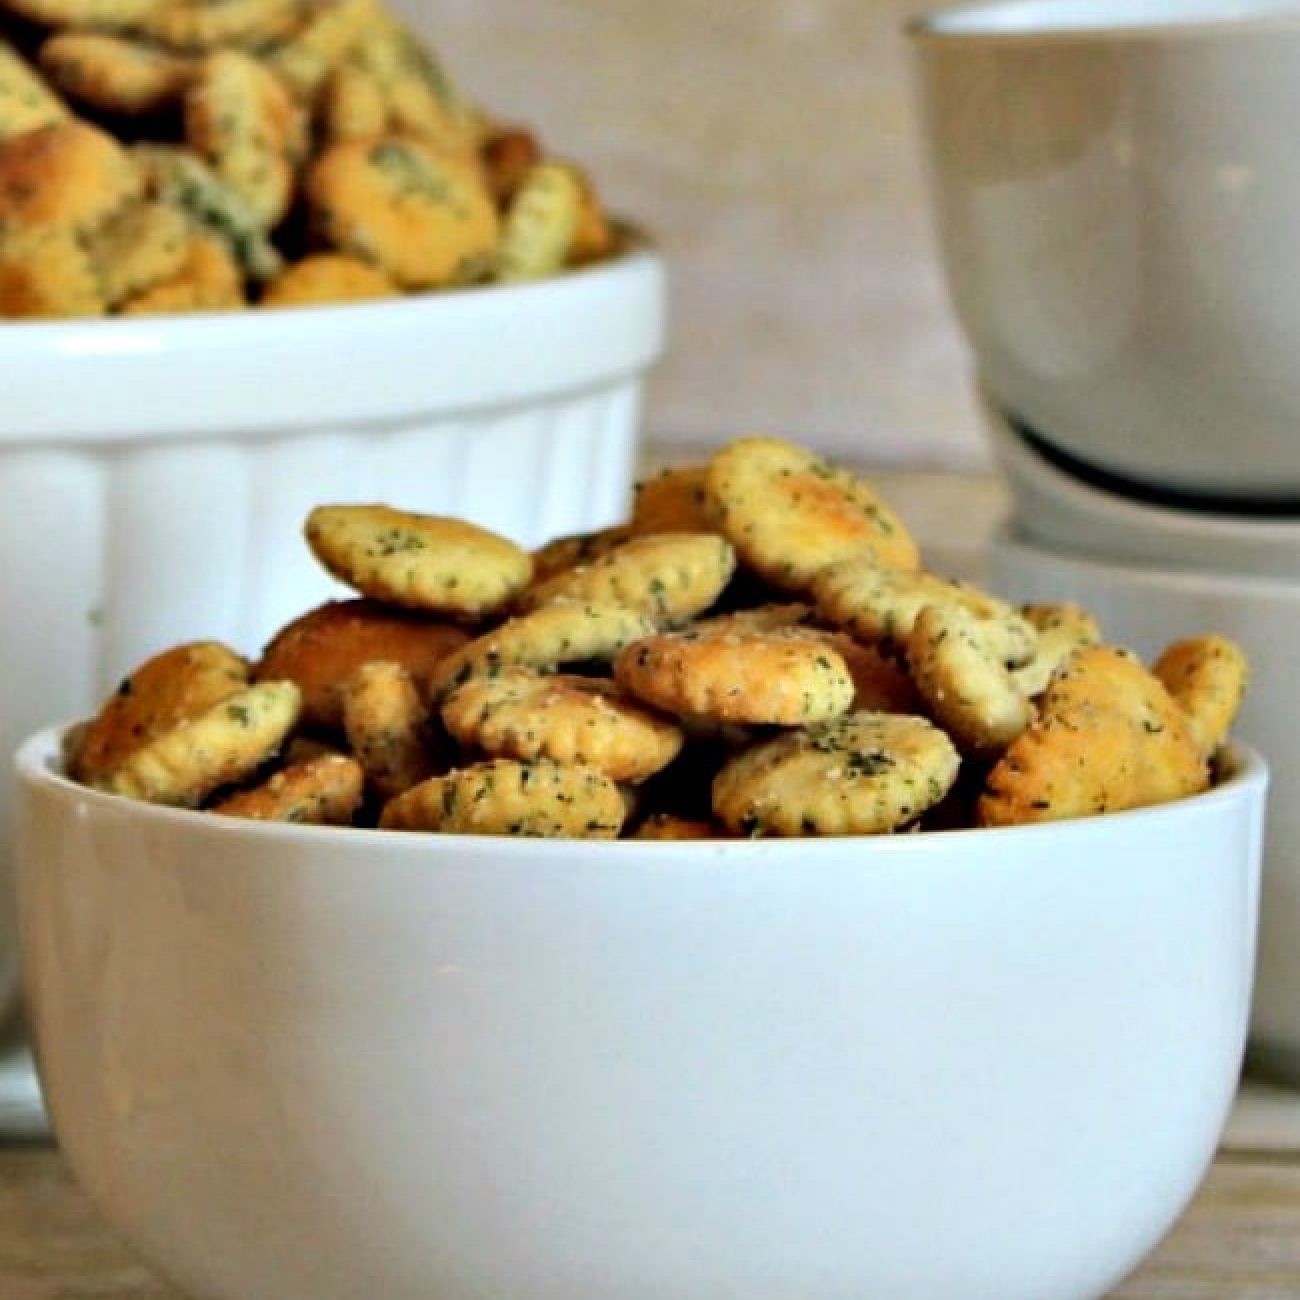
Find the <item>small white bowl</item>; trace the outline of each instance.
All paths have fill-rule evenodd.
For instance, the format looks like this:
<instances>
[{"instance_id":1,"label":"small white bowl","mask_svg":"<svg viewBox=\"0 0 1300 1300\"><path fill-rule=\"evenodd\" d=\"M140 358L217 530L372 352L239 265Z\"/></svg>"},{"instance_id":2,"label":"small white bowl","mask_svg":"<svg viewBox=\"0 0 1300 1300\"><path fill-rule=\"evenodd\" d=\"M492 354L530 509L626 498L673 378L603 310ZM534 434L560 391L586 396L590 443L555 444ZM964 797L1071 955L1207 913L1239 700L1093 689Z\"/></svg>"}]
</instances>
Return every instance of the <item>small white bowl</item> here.
<instances>
[{"instance_id":1,"label":"small white bowl","mask_svg":"<svg viewBox=\"0 0 1300 1300\"><path fill-rule=\"evenodd\" d=\"M1001 0L930 14L911 26L939 239L950 292L986 382L1003 407L1084 462L1143 483L1197 493L1300 502L1300 368L1294 362L1300 323L1300 174L1294 164L1294 97L1300 74L1300 10L1279 0Z\"/></svg>"},{"instance_id":2,"label":"small white bowl","mask_svg":"<svg viewBox=\"0 0 1300 1300\"><path fill-rule=\"evenodd\" d=\"M1258 965L1251 1025L1251 1063L1254 1068L1294 1085L1300 1084L1300 694L1296 689L1294 650L1300 642L1300 581L1284 582L1111 563L1065 554L1007 532L992 541L986 578L993 589L1019 601L1075 599L1093 611L1109 638L1131 646L1149 659L1178 637L1213 631L1231 636L1245 648L1251 661L1251 683L1239 719L1239 733L1260 749L1270 764L1274 781L1267 819Z\"/></svg>"},{"instance_id":3,"label":"small white bowl","mask_svg":"<svg viewBox=\"0 0 1300 1300\"><path fill-rule=\"evenodd\" d=\"M527 285L484 287L345 306L75 322L0 324L4 419L0 436L0 608L6 611L4 683L0 691L0 752L52 717L89 714L127 670L166 645L210 636L252 655L288 618L339 592L300 539L309 508L325 502L370 501L469 518L527 545L614 522L626 513L635 472L643 381L664 343L664 268L659 254L634 236L627 252L614 260ZM0 783L0 1022L13 990L12 886L13 795L8 783Z\"/></svg>"},{"instance_id":4,"label":"small white bowl","mask_svg":"<svg viewBox=\"0 0 1300 1300\"><path fill-rule=\"evenodd\" d=\"M1300 577L1300 509L1294 518L1276 518L1187 509L1138 499L1088 481L1054 458L985 397L982 403L985 429L996 461L1011 492L1016 529L1025 536L1056 549L1113 561L1290 580Z\"/></svg>"},{"instance_id":5,"label":"small white bowl","mask_svg":"<svg viewBox=\"0 0 1300 1300\"><path fill-rule=\"evenodd\" d=\"M471 1300L613 1300L744 1295L749 1300L1094 1300L1131 1270L1172 1224L1202 1179L1236 1090L1252 970L1265 766L1246 750L1217 789L1176 804L1047 826L805 841L567 842L277 826L155 807L83 789L58 775L59 734L46 731L21 748L20 906L25 980L41 1081L62 1151L106 1217L183 1290L215 1300Z\"/></svg>"}]
</instances>

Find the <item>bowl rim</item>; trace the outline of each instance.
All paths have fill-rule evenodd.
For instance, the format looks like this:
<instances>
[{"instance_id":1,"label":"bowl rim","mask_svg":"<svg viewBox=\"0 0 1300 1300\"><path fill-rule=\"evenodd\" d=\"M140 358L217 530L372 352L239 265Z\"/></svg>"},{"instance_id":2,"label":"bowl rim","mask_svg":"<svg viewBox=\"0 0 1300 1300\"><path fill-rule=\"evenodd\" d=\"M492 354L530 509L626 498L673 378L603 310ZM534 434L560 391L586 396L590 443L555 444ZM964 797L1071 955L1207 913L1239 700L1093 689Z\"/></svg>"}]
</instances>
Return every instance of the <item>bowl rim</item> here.
<instances>
[{"instance_id":1,"label":"bowl rim","mask_svg":"<svg viewBox=\"0 0 1300 1300\"><path fill-rule=\"evenodd\" d=\"M1246 0L1257 7L1250 12L1213 0L1220 10L1217 15L1200 17L1171 15L1130 20L1102 17L1070 21L1034 19L1034 14L1093 9L1118 13L1117 0L970 0L913 17L904 23L904 34L920 46L1065 45L1099 41L1111 44L1189 41L1229 37L1260 37L1300 29L1300 15L1283 0ZM1018 21L999 26L998 14Z\"/></svg>"},{"instance_id":2,"label":"bowl rim","mask_svg":"<svg viewBox=\"0 0 1300 1300\"><path fill-rule=\"evenodd\" d=\"M103 319L0 322L0 365L5 375L5 419L0 429L0 450L63 444L126 443L217 434L226 437L342 428L546 402L639 375L660 356L665 342L666 261L653 240L634 226L619 226L626 234L616 255L544 279L416 293L367 302Z\"/></svg>"},{"instance_id":3,"label":"bowl rim","mask_svg":"<svg viewBox=\"0 0 1300 1300\"><path fill-rule=\"evenodd\" d=\"M1000 843L1118 834L1135 822L1179 819L1190 809L1203 810L1264 796L1271 774L1266 758L1247 742L1234 737L1224 748L1224 776L1207 790L1182 799L1094 816L1002 827L948 829L891 835L788 838L672 840L620 840L554 839L464 834L405 832L354 827L335 827L259 821L137 801L82 785L59 770L63 738L77 723L65 722L40 729L21 742L11 759L21 798L37 788L90 812L138 819L142 829L158 826L206 837L239 836L257 843L347 844L361 849L367 845L434 863L452 858L471 847L505 855L576 860L664 859L666 851L689 862L786 858L793 867L809 856L870 852L872 859L891 860L926 854L935 843L956 849L972 842L990 849Z\"/></svg>"}]
</instances>

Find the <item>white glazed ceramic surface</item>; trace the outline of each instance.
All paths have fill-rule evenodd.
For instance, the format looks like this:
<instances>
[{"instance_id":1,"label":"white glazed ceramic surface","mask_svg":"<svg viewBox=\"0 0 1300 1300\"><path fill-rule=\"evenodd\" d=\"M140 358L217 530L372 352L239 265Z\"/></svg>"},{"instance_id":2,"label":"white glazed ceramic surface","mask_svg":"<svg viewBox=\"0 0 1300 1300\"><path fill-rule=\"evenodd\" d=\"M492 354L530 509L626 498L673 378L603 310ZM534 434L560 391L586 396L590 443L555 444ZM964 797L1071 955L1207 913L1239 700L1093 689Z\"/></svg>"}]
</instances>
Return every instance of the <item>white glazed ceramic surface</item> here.
<instances>
[{"instance_id":1,"label":"white glazed ceramic surface","mask_svg":"<svg viewBox=\"0 0 1300 1300\"><path fill-rule=\"evenodd\" d=\"M1027 441L995 406L987 401L982 404L985 428L996 461L1011 492L1016 529L1027 537L1056 549L1107 560L1288 580L1300 579L1300 511L1294 519L1253 517L1189 510L1144 502L1091 485L1048 460Z\"/></svg>"},{"instance_id":2,"label":"white glazed ceramic surface","mask_svg":"<svg viewBox=\"0 0 1300 1300\"><path fill-rule=\"evenodd\" d=\"M1246 1026L1265 770L1246 753L1237 777L1208 795L1173 806L1047 827L823 841L552 842L273 826L151 807L81 789L54 774L57 735L44 733L22 749L21 921L24 973L42 1083L62 1150L109 1220L181 1287L212 1300L478 1300L645 1300L697 1296L777 1300L1089 1300L1116 1283L1168 1229L1202 1178L1233 1097Z\"/></svg>"},{"instance_id":3,"label":"white glazed ceramic surface","mask_svg":"<svg viewBox=\"0 0 1300 1300\"><path fill-rule=\"evenodd\" d=\"M1130 645L1149 659L1175 639L1212 630L1230 635L1245 648L1251 660L1251 684L1239 718L1239 733L1264 754L1272 770L1263 877L1259 958L1251 1026L1252 1060L1263 1071L1300 1085L1300 694L1296 684L1295 647L1300 644L1300 580L1288 583L1113 564L1060 553L1007 533L990 546L987 577L991 587L1017 600L1077 599L1097 615L1108 638Z\"/></svg>"},{"instance_id":4,"label":"white glazed ceramic surface","mask_svg":"<svg viewBox=\"0 0 1300 1300\"><path fill-rule=\"evenodd\" d=\"M1178 0L1134 4L1113 0L982 4L921 20L913 27L919 94L940 241L950 292L986 383L999 402L1042 435L1083 460L1131 478L1192 492L1300 499L1300 368L1294 362L1300 332L1300 188L1293 129L1300 101L1300 9L1261 0Z\"/></svg>"},{"instance_id":5,"label":"white glazed ceramic surface","mask_svg":"<svg viewBox=\"0 0 1300 1300\"><path fill-rule=\"evenodd\" d=\"M0 691L0 753L54 718L87 715L128 669L170 643L215 637L253 655L286 619L342 591L314 561L301 537L308 509L326 501L373 501L472 519L528 545L614 522L625 515L635 471L643 378L663 347L664 272L659 255L637 244L619 260L533 284L428 295L372 304L186 317L0 326L4 421L0 434L0 604L6 617L4 681ZM0 782L0 1022L12 994L12 789Z\"/></svg>"}]
</instances>

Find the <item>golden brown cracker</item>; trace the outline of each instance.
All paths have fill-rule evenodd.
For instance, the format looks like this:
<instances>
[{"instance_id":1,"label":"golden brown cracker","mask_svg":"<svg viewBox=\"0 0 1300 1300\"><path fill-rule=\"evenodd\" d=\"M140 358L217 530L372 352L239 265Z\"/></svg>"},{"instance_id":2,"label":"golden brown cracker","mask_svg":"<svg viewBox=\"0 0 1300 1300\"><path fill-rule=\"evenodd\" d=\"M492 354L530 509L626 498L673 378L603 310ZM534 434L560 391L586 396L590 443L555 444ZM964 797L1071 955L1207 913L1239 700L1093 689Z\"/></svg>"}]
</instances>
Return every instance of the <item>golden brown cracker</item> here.
<instances>
[{"instance_id":1,"label":"golden brown cracker","mask_svg":"<svg viewBox=\"0 0 1300 1300\"><path fill-rule=\"evenodd\" d=\"M487 529L464 520L398 510L385 505L320 505L309 513L304 532L314 555L331 574L363 595L398 606L479 618L502 608L522 590L531 576L532 562L529 553L511 541Z\"/></svg>"},{"instance_id":2,"label":"golden brown cracker","mask_svg":"<svg viewBox=\"0 0 1300 1300\"><path fill-rule=\"evenodd\" d=\"M1078 649L1058 671L1038 700L1038 719L1006 750L991 770L976 809L981 825L1002 825L1086 816L1160 803L1197 792L1207 787L1210 770L1184 713L1157 677L1146 669L1130 650L1104 644Z\"/></svg>"},{"instance_id":3,"label":"golden brown cracker","mask_svg":"<svg viewBox=\"0 0 1300 1300\"><path fill-rule=\"evenodd\" d=\"M628 812L618 785L594 769L550 762L495 759L461 768L425 781L386 804L379 819L381 828L406 831L561 838L616 838Z\"/></svg>"},{"instance_id":4,"label":"golden brown cracker","mask_svg":"<svg viewBox=\"0 0 1300 1300\"><path fill-rule=\"evenodd\" d=\"M622 605L641 611L665 625L690 619L714 603L735 570L735 554L730 544L720 536L704 534L653 534L628 540L590 561L529 587L520 598L522 608L535 609L558 600Z\"/></svg>"},{"instance_id":5,"label":"golden brown cracker","mask_svg":"<svg viewBox=\"0 0 1300 1300\"><path fill-rule=\"evenodd\" d=\"M659 771L675 758L684 741L681 729L607 680L567 674L546 675L517 667L470 678L450 693L442 705L442 718L448 730L462 745L496 756L523 759L547 758L557 762L587 765L618 782L639 782Z\"/></svg>"},{"instance_id":6,"label":"golden brown cracker","mask_svg":"<svg viewBox=\"0 0 1300 1300\"><path fill-rule=\"evenodd\" d=\"M944 797L955 781L961 759L945 732L916 716L863 712L788 731L742 750L726 762L713 782L713 812L732 834L791 836L889 833L910 824Z\"/></svg>"},{"instance_id":7,"label":"golden brown cracker","mask_svg":"<svg viewBox=\"0 0 1300 1300\"><path fill-rule=\"evenodd\" d=\"M344 139L328 146L312 164L303 183L315 229L322 240L331 247L377 264L404 289L426 289L473 282L485 276L496 253L500 224L496 208L478 167L456 157L443 155L417 139L391 135L375 139Z\"/></svg>"},{"instance_id":8,"label":"golden brown cracker","mask_svg":"<svg viewBox=\"0 0 1300 1300\"><path fill-rule=\"evenodd\" d=\"M1227 740L1247 690L1249 678L1249 664L1245 652L1237 642L1218 634L1205 634L1178 640L1165 647L1152 666L1152 670L1187 716L1202 753L1208 758Z\"/></svg>"},{"instance_id":9,"label":"golden brown cracker","mask_svg":"<svg viewBox=\"0 0 1300 1300\"><path fill-rule=\"evenodd\" d=\"M824 640L782 630L702 632L690 629L654 635L628 645L614 661L614 677L636 697L672 714L746 725L797 725L834 717L850 710L855 686L844 659Z\"/></svg>"},{"instance_id":10,"label":"golden brown cracker","mask_svg":"<svg viewBox=\"0 0 1300 1300\"><path fill-rule=\"evenodd\" d=\"M882 564L912 570L919 562L918 547L900 518L867 480L803 448L779 438L754 436L734 440L713 456L706 473L706 496L713 523L734 545L742 562L768 582L784 590L803 591L815 573L829 564L866 550Z\"/></svg>"},{"instance_id":11,"label":"golden brown cracker","mask_svg":"<svg viewBox=\"0 0 1300 1300\"><path fill-rule=\"evenodd\" d=\"M298 719L299 691L290 682L264 682L245 687L133 749L119 765L93 783L101 789L144 801L195 808L221 787L246 781L279 750Z\"/></svg>"},{"instance_id":12,"label":"golden brown cracker","mask_svg":"<svg viewBox=\"0 0 1300 1300\"><path fill-rule=\"evenodd\" d=\"M333 730L342 724L342 695L346 682L363 664L380 659L402 665L425 694L436 668L471 638L466 629L430 616L364 599L329 601L298 616L276 632L253 667L254 680L293 679L302 692L302 717L305 725Z\"/></svg>"},{"instance_id":13,"label":"golden brown cracker","mask_svg":"<svg viewBox=\"0 0 1300 1300\"><path fill-rule=\"evenodd\" d=\"M288 265L266 285L259 299L260 305L267 307L313 306L376 300L394 296L399 292L397 286L378 268L357 258L337 253L311 254Z\"/></svg>"},{"instance_id":14,"label":"golden brown cracker","mask_svg":"<svg viewBox=\"0 0 1300 1300\"><path fill-rule=\"evenodd\" d=\"M363 777L361 765L352 757L335 753L325 753L297 762L289 763L258 785L237 792L212 805L210 811L222 815L297 824L343 826L351 824L362 803Z\"/></svg>"}]
</instances>

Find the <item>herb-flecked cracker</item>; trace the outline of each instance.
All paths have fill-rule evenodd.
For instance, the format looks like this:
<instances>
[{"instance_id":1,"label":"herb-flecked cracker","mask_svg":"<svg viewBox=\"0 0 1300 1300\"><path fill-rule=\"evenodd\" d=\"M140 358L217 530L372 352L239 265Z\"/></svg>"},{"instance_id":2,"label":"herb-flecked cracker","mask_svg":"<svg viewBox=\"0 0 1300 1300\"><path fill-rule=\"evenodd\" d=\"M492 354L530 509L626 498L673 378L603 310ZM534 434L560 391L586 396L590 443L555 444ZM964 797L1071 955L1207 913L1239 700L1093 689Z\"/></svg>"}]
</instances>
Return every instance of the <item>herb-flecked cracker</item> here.
<instances>
[{"instance_id":1,"label":"herb-flecked cracker","mask_svg":"<svg viewBox=\"0 0 1300 1300\"><path fill-rule=\"evenodd\" d=\"M386 804L380 816L380 828L409 831L564 838L617 838L628 810L618 785L600 772L586 766L561 764L546 760L526 761L495 759L452 770L445 775L430 778Z\"/></svg>"},{"instance_id":2,"label":"herb-flecked cracker","mask_svg":"<svg viewBox=\"0 0 1300 1300\"><path fill-rule=\"evenodd\" d=\"M300 695L294 683L268 682L251 685L219 701L202 713L179 723L131 752L122 763L94 783L100 789L144 801L195 808L221 787L246 781L279 750L299 718Z\"/></svg>"},{"instance_id":3,"label":"herb-flecked cracker","mask_svg":"<svg viewBox=\"0 0 1300 1300\"><path fill-rule=\"evenodd\" d=\"M453 691L442 704L442 718L449 732L464 746L496 756L524 759L542 758L590 766L617 781L638 782L654 774L674 759L684 743L681 729L609 680L569 674L545 675L517 666L493 676L473 676Z\"/></svg>"},{"instance_id":4,"label":"herb-flecked cracker","mask_svg":"<svg viewBox=\"0 0 1300 1300\"><path fill-rule=\"evenodd\" d=\"M1202 752L1208 759L1226 741L1248 687L1249 667L1245 653L1235 641L1218 634L1205 634L1181 639L1167 646L1152 665L1152 670L1187 716Z\"/></svg>"},{"instance_id":5,"label":"herb-flecked cracker","mask_svg":"<svg viewBox=\"0 0 1300 1300\"><path fill-rule=\"evenodd\" d=\"M593 559L528 588L519 601L524 609L535 609L558 600L622 605L641 611L662 624L688 620L713 605L735 571L735 552L725 538L710 534L655 534L630 539Z\"/></svg>"},{"instance_id":6,"label":"herb-flecked cracker","mask_svg":"<svg viewBox=\"0 0 1300 1300\"><path fill-rule=\"evenodd\" d=\"M977 617L960 604L940 604L923 606L914 622L905 648L913 682L933 718L947 731L961 750L987 756L1000 752L1023 732L1034 718L1033 705L999 655L993 652Z\"/></svg>"},{"instance_id":7,"label":"herb-flecked cracker","mask_svg":"<svg viewBox=\"0 0 1300 1300\"><path fill-rule=\"evenodd\" d=\"M402 606L477 618L502 608L524 588L532 573L530 553L508 539L468 521L401 510L378 505L321 505L311 511L304 527L307 540L318 560L337 578L370 598Z\"/></svg>"},{"instance_id":8,"label":"herb-flecked cracker","mask_svg":"<svg viewBox=\"0 0 1300 1300\"><path fill-rule=\"evenodd\" d=\"M818 570L847 556L867 551L882 564L911 570L919 565L919 548L902 521L868 481L800 446L776 438L755 436L735 440L716 453L707 467L705 486L708 509L716 527L733 543L743 563L776 587L800 592Z\"/></svg>"},{"instance_id":9,"label":"herb-flecked cracker","mask_svg":"<svg viewBox=\"0 0 1300 1300\"><path fill-rule=\"evenodd\" d=\"M249 670L246 660L233 649L218 641L200 641L177 644L147 659L126 676L79 735L74 752L69 757L69 772L78 780L94 784L116 769L138 748L243 689L248 684Z\"/></svg>"},{"instance_id":10,"label":"herb-flecked cracker","mask_svg":"<svg viewBox=\"0 0 1300 1300\"><path fill-rule=\"evenodd\" d=\"M837 716L851 709L855 686L843 657L825 640L797 629L731 630L727 626L711 632L692 628L650 636L627 646L614 661L614 677L636 697L673 714L746 725L799 725Z\"/></svg>"},{"instance_id":11,"label":"herb-flecked cracker","mask_svg":"<svg viewBox=\"0 0 1300 1300\"><path fill-rule=\"evenodd\" d=\"M647 615L631 607L598 602L558 601L505 620L454 652L438 667L429 693L436 698L475 675L493 675L508 667L519 666L545 671L567 664L594 661L610 662L625 645L652 632L655 625Z\"/></svg>"},{"instance_id":12,"label":"herb-flecked cracker","mask_svg":"<svg viewBox=\"0 0 1300 1300\"><path fill-rule=\"evenodd\" d=\"M980 633L991 652L1010 665L1028 662L1037 643L1034 628L1008 603L980 589L920 570L907 571L880 564L871 553L860 553L828 565L811 579L810 588L820 616L867 644L880 642L901 649L906 646L918 613L927 605L959 606L978 620Z\"/></svg>"},{"instance_id":13,"label":"herb-flecked cracker","mask_svg":"<svg viewBox=\"0 0 1300 1300\"><path fill-rule=\"evenodd\" d=\"M961 758L947 735L923 717L863 712L788 731L748 747L728 760L713 780L713 812L734 835L810 836L889 833L911 823L945 796L957 777Z\"/></svg>"},{"instance_id":14,"label":"herb-flecked cracker","mask_svg":"<svg viewBox=\"0 0 1300 1300\"><path fill-rule=\"evenodd\" d=\"M258 785L238 791L213 804L209 810L213 813L256 820L301 824L342 826L350 824L361 805L363 794L363 776L361 765L351 756L335 753L323 753L284 766Z\"/></svg>"},{"instance_id":15,"label":"herb-flecked cracker","mask_svg":"<svg viewBox=\"0 0 1300 1300\"><path fill-rule=\"evenodd\" d=\"M1187 717L1162 683L1130 650L1103 644L1077 650L1057 672L1038 701L1038 718L1007 748L990 771L975 811L981 825L1002 825L1080 817L1157 804L1199 792L1209 785L1209 767Z\"/></svg>"},{"instance_id":16,"label":"herb-flecked cracker","mask_svg":"<svg viewBox=\"0 0 1300 1300\"><path fill-rule=\"evenodd\" d=\"M500 229L499 215L479 167L458 157L441 154L418 139L391 135L376 139L346 139L328 146L310 166L304 184L313 224L320 239L333 248L375 263L405 289L425 289L468 283L485 277L495 255Z\"/></svg>"}]
</instances>

